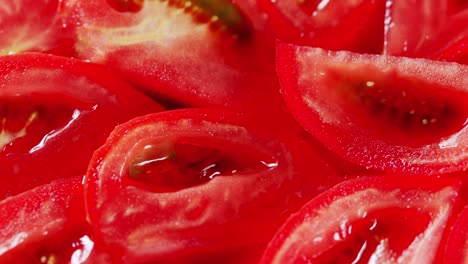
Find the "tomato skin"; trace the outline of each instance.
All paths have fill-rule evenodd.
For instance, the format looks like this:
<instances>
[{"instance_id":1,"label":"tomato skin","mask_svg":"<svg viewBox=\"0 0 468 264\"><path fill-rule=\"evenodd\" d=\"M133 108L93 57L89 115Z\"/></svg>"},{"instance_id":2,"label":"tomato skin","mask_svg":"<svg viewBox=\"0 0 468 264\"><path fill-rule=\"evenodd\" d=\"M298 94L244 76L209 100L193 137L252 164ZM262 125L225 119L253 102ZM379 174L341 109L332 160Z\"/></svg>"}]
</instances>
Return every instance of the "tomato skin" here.
<instances>
[{"instance_id":1,"label":"tomato skin","mask_svg":"<svg viewBox=\"0 0 468 264\"><path fill-rule=\"evenodd\" d=\"M466 66L450 63L390 56L364 55L347 52L334 52L308 47L302 47L279 42L277 50L277 69L281 84L281 92L292 114L307 131L316 137L326 146L345 159L365 167L391 172L411 174L426 174L430 175L461 171L467 168L463 156L465 151L466 133L467 128L463 121L466 113L462 98L466 95L468 70ZM390 125L386 130L373 134L370 124L361 126L359 122L365 122L367 117L373 118L374 112L357 104L356 108L340 108L349 101L334 98L333 89L328 88L334 84L322 80L319 73L336 66L345 77L347 69L354 72L349 74L350 83L336 83L335 86L354 87L353 78L358 79L357 69L363 65L373 65L382 68L371 73L364 67L361 71L362 79L379 80L379 76L394 71L395 79L392 75L382 82L384 87L386 82L391 83L395 80L410 80L415 83L428 81L435 98L441 98L436 93L448 89L444 101L448 105L453 104L455 108L460 110L460 122L444 136L427 134L433 138L418 143L410 141L423 137L412 137L411 129L388 131L392 129L392 123L384 123L388 117L369 119L373 122L381 122L377 127ZM362 73L368 71L370 78ZM415 98L413 103L417 104L417 92ZM352 113L356 113L356 119L352 118Z\"/></svg>"},{"instance_id":2,"label":"tomato skin","mask_svg":"<svg viewBox=\"0 0 468 264\"><path fill-rule=\"evenodd\" d=\"M0 92L2 107L2 148L0 152L0 165L3 169L0 188L0 199L13 195L56 179L85 173L89 161L94 150L103 143L110 132L116 125L136 116L162 110L162 107L151 99L140 93L107 70L99 66L67 58L36 53L26 53L0 57L0 78L2 85ZM54 105L58 105L60 111L64 111L69 115L60 118L59 122L53 126L48 123L62 113L47 111L47 107L55 110ZM26 120L16 123L15 113L27 110L32 122L30 126ZM14 100L6 106L6 113L3 105L8 100ZM15 132L24 128L24 134ZM45 116L40 115L45 108ZM7 137L12 134L17 135L12 138Z\"/></svg>"},{"instance_id":3,"label":"tomato skin","mask_svg":"<svg viewBox=\"0 0 468 264\"><path fill-rule=\"evenodd\" d=\"M405 175L389 175L381 177L365 177L344 182L321 194L313 199L288 219L278 231L267 247L260 263L310 263L307 261L319 261L320 256L328 254L332 258L327 261L340 261L339 251L332 251L340 243L351 243L353 232L371 232L367 230L353 231L359 218L364 219L371 216L375 210L391 210L388 208L400 208L395 212L403 215L389 215L385 217L394 218L404 217L407 226L414 227L419 225L423 228L422 233L411 234L418 244L410 244L408 248L403 248L403 252L391 252L392 248L398 245L399 241L388 241L392 247L383 247L374 252L374 259L383 263L399 261L406 263L439 263L449 223L453 220L453 215L460 202L459 193L460 181L456 179L440 179L435 177L419 176L409 177ZM425 226L423 214L418 218L406 218L402 211L411 208L416 209L418 216L422 211L428 218L429 226ZM377 226L388 219L376 218L375 222ZM354 261L368 262L358 256ZM390 225L398 219L389 219ZM374 234L379 237L385 238L384 234ZM393 226L398 233L399 226ZM384 259L390 255L391 259ZM392 239L401 239L397 236ZM388 226L388 230L393 230Z\"/></svg>"},{"instance_id":4,"label":"tomato skin","mask_svg":"<svg viewBox=\"0 0 468 264\"><path fill-rule=\"evenodd\" d=\"M445 249L444 259L444 263L450 263L454 264L461 263L459 264L466 263L468 259L468 236L467 238L468 230L468 206L466 204L464 208L458 216L455 222L452 226L449 235Z\"/></svg>"},{"instance_id":5,"label":"tomato skin","mask_svg":"<svg viewBox=\"0 0 468 264\"><path fill-rule=\"evenodd\" d=\"M85 181L87 212L97 238L114 250L115 261L153 261L157 260L178 261L203 257L229 255L229 252L242 252L256 256L255 252L261 248L279 225L290 213L301 206L306 200L327 188L327 182L333 173L310 151L307 156L302 144L290 142L276 141L257 136L266 132L264 128L254 126L246 122L245 115L210 109L187 109L161 113L138 118L120 126L112 133L105 145L96 151L90 165ZM273 157L277 162L276 168L231 176L219 176L208 182L172 192L153 192L125 183L125 176L119 172L126 171L124 162L132 159L126 154L134 152L135 147L133 142L144 142L152 138L170 142L171 138L195 138L208 134L212 139L221 138L227 142L222 144L225 148L229 143L239 147L229 147L228 152L245 148L246 144ZM253 231L257 235L246 241L244 236ZM208 142L207 138L196 141L202 146ZM190 201L197 201L197 207ZM156 235L159 240L151 240ZM311 165L314 169L311 176Z\"/></svg>"},{"instance_id":6,"label":"tomato skin","mask_svg":"<svg viewBox=\"0 0 468 264\"><path fill-rule=\"evenodd\" d=\"M366 53L381 53L383 46L383 25L385 6L385 1L315 1L271 0L260 0L260 5L268 15L269 23L277 38L285 42L316 47L333 50L347 50Z\"/></svg>"}]
</instances>

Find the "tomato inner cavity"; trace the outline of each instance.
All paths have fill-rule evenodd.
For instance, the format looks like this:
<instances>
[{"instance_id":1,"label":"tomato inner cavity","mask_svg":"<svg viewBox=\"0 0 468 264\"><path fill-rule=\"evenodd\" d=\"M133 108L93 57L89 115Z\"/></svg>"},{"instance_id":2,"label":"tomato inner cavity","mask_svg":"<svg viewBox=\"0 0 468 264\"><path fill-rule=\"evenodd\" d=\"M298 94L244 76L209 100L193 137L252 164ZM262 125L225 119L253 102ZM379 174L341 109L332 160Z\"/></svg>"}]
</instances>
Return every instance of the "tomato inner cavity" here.
<instances>
[{"instance_id":1,"label":"tomato inner cavity","mask_svg":"<svg viewBox=\"0 0 468 264\"><path fill-rule=\"evenodd\" d=\"M225 30L231 33L233 37L240 39L246 39L250 37L252 33L252 29L249 19L229 0L169 0L167 2L170 7L183 9L186 14L191 14L196 23L209 23L212 30ZM110 0L106 0L111 7L120 12L139 12L143 7L145 0ZM164 2L163 0L146 0L147 1L159 1Z\"/></svg>"},{"instance_id":2,"label":"tomato inner cavity","mask_svg":"<svg viewBox=\"0 0 468 264\"><path fill-rule=\"evenodd\" d=\"M128 168L128 177L124 177L124 184L136 186L140 188L156 192L172 192L206 183L215 178L221 176L230 176L251 174L271 169L277 166L277 162L270 156L264 154L250 147L234 145L227 142L216 142L214 145L212 139L204 139L212 142L206 145L202 145L194 142L204 142L197 140L190 140L180 139L173 142L168 142L153 144L144 144L137 148L136 154L132 160Z\"/></svg>"},{"instance_id":3,"label":"tomato inner cavity","mask_svg":"<svg viewBox=\"0 0 468 264\"><path fill-rule=\"evenodd\" d=\"M2 102L0 102L0 148L3 154L7 153L16 152L26 153L31 152L33 148L39 144L51 133L56 133L74 118L78 110L72 107L55 102L43 101L25 97L21 98L2 98Z\"/></svg>"},{"instance_id":4,"label":"tomato inner cavity","mask_svg":"<svg viewBox=\"0 0 468 264\"><path fill-rule=\"evenodd\" d=\"M468 95L451 87L434 87L434 84L421 80L410 79L401 77L395 72L382 73L370 67L361 67L345 74L341 71L334 69L328 69L326 78L330 78L337 88L334 93L344 112L349 113L349 117L355 124L386 142L392 144L416 147L439 142L444 138L453 135L467 125L468 117ZM365 72L367 77L362 76Z\"/></svg>"},{"instance_id":5,"label":"tomato inner cavity","mask_svg":"<svg viewBox=\"0 0 468 264\"><path fill-rule=\"evenodd\" d=\"M357 221L342 224L341 229L337 231L333 234L333 238L337 243L331 248L322 254L315 258L311 258L312 263L373 263L377 260L376 257L381 257L383 253L388 257L397 257L401 255L419 235L424 232L430 222L430 215L426 212L422 212L415 209L390 208L370 213L364 218Z\"/></svg>"}]
</instances>

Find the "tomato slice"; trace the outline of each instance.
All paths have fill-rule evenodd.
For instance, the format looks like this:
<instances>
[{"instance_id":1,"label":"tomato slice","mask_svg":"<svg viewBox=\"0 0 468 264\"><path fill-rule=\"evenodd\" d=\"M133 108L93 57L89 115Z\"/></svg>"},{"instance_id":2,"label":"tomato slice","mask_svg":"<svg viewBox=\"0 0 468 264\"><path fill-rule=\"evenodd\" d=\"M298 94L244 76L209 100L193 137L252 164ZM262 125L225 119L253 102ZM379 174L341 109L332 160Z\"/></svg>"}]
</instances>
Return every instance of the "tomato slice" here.
<instances>
[{"instance_id":1,"label":"tomato slice","mask_svg":"<svg viewBox=\"0 0 468 264\"><path fill-rule=\"evenodd\" d=\"M459 201L459 181L425 176L393 176L387 177L366 177L342 183L313 199L287 220L270 242L264 253L261 263L439 263L441 245L445 242L445 231L453 217L454 209Z\"/></svg>"},{"instance_id":2,"label":"tomato slice","mask_svg":"<svg viewBox=\"0 0 468 264\"><path fill-rule=\"evenodd\" d=\"M450 0L448 1L448 5L450 13L451 14L453 14L459 12L468 8L468 1L464 0Z\"/></svg>"},{"instance_id":3,"label":"tomato slice","mask_svg":"<svg viewBox=\"0 0 468 264\"><path fill-rule=\"evenodd\" d=\"M383 46L383 21L385 10L385 1L381 0L375 1L364 0L352 1L326 1L308 0L304 1L282 0L260 0L259 2L268 14L269 22L277 38L290 43L319 47L334 50L350 50L359 52L374 53L381 53Z\"/></svg>"},{"instance_id":4,"label":"tomato slice","mask_svg":"<svg viewBox=\"0 0 468 264\"><path fill-rule=\"evenodd\" d=\"M259 110L265 106L264 102L271 102L273 96L278 101L274 71L274 40L264 30L264 20L253 17L248 17L244 14L258 15L252 1L243 1L237 5L228 0L216 1L143 1L141 8L138 12L118 12L104 1L72 1L65 3L63 15L70 17L70 23L77 24L77 38L75 47L79 58L105 64L151 95L187 106L217 106L254 107ZM124 5L125 1L112 1L116 5Z\"/></svg>"},{"instance_id":5,"label":"tomato slice","mask_svg":"<svg viewBox=\"0 0 468 264\"><path fill-rule=\"evenodd\" d=\"M445 249L444 259L444 263L460 264L468 262L468 206L465 206L461 213L458 216L456 221L451 228Z\"/></svg>"},{"instance_id":6,"label":"tomato slice","mask_svg":"<svg viewBox=\"0 0 468 264\"><path fill-rule=\"evenodd\" d=\"M387 1L387 7L385 18L385 30L384 53L389 55L410 56L416 52L427 39L431 39L442 29L448 18L448 1L430 0L417 0L415 1Z\"/></svg>"},{"instance_id":7,"label":"tomato slice","mask_svg":"<svg viewBox=\"0 0 468 264\"><path fill-rule=\"evenodd\" d=\"M35 188L13 197L0 201L0 212L2 224L0 230L1 239L0 246L0 263L64 263L73 259L83 261L87 259L93 249L94 243L90 237L84 216L83 193L81 182L82 176L56 180L49 184Z\"/></svg>"},{"instance_id":8,"label":"tomato slice","mask_svg":"<svg viewBox=\"0 0 468 264\"><path fill-rule=\"evenodd\" d=\"M104 146L95 152L85 179L87 212L97 239L112 249L115 261L124 262L129 260L141 262L156 261L180 261L188 259L210 259L214 256L250 255L255 257L255 251L264 246L281 222L292 212L296 210L310 198L328 188L332 172L313 152L307 151L303 143L291 138L288 142L269 137L268 129L254 126L244 114L231 114L221 110L205 109L187 109L160 113L134 119L116 128ZM247 234L256 234L246 240Z\"/></svg>"},{"instance_id":9,"label":"tomato slice","mask_svg":"<svg viewBox=\"0 0 468 264\"><path fill-rule=\"evenodd\" d=\"M63 21L59 13L61 1L57 0L0 0L0 27L2 31L0 38L0 55L14 54L29 51L35 51L46 52L63 55L73 55L72 44L73 29Z\"/></svg>"},{"instance_id":10,"label":"tomato slice","mask_svg":"<svg viewBox=\"0 0 468 264\"><path fill-rule=\"evenodd\" d=\"M292 113L305 129L320 140L326 146L348 160L369 168L412 174L436 174L466 170L468 159L465 154L467 150L467 132L468 109L466 103L468 99L468 66L451 63L400 57L373 55L364 55L348 52L333 52L311 47L303 47L279 43L277 54L277 70L281 82L283 95Z\"/></svg>"},{"instance_id":11,"label":"tomato slice","mask_svg":"<svg viewBox=\"0 0 468 264\"><path fill-rule=\"evenodd\" d=\"M102 144L116 125L137 116L162 110L162 106L140 93L107 70L97 65L57 56L31 53L0 57L0 165L2 172L0 179L0 199L7 197L46 183L54 179L81 174L85 174L88 163L94 150Z\"/></svg>"}]
</instances>

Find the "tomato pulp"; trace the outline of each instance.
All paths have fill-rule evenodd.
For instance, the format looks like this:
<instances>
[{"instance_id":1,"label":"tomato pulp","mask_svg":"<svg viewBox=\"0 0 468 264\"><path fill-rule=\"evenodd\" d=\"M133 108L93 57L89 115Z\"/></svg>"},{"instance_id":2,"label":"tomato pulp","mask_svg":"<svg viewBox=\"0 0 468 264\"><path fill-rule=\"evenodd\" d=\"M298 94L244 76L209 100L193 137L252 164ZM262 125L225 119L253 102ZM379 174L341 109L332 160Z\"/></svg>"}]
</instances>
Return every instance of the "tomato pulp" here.
<instances>
[{"instance_id":1,"label":"tomato pulp","mask_svg":"<svg viewBox=\"0 0 468 264\"><path fill-rule=\"evenodd\" d=\"M0 78L1 82L0 97L0 165L2 169L0 192L0 199L17 194L30 188L50 182L51 180L85 173L89 161L94 150L103 143L110 132L118 124L138 115L159 111L163 109L160 105L134 89L105 68L73 59L43 54L27 53L0 57Z\"/></svg>"}]
</instances>

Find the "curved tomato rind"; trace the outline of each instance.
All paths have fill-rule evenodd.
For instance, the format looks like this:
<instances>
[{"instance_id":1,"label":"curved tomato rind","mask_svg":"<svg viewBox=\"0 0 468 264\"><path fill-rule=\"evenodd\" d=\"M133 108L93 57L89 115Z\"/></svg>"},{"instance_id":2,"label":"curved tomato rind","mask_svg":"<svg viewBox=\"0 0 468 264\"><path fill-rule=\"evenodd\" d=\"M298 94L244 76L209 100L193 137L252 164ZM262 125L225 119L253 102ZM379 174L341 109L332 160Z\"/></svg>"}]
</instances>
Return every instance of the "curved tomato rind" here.
<instances>
[{"instance_id":1,"label":"curved tomato rind","mask_svg":"<svg viewBox=\"0 0 468 264\"><path fill-rule=\"evenodd\" d=\"M452 226L447 241L445 248L444 263L458 264L467 263L468 259L468 206L465 206L464 208L458 216L455 222Z\"/></svg>"},{"instance_id":2,"label":"curved tomato rind","mask_svg":"<svg viewBox=\"0 0 468 264\"><path fill-rule=\"evenodd\" d=\"M318 48L302 47L279 42L277 48L277 70L281 84L281 92L293 115L306 130L339 155L348 160L370 168L413 174L437 174L464 170L468 161L467 153L468 129L466 123L468 112L466 101L468 97L468 67L460 64L409 58L327 51Z\"/></svg>"},{"instance_id":3,"label":"curved tomato rind","mask_svg":"<svg viewBox=\"0 0 468 264\"><path fill-rule=\"evenodd\" d=\"M265 129L249 124L243 114L232 113L211 109L185 109L140 117L117 127L103 146L95 152L85 179L85 185L88 216L98 239L114 250L116 259L120 261L132 260L151 261L169 258L179 260L189 256L200 256L240 250L247 252L262 246L285 218L307 200L325 188L329 170L314 154L304 152L304 147L281 141L271 139ZM129 174L135 173L131 167L139 153L146 157L147 163L153 163L162 173L146 170L155 177L179 177L183 182L183 177L191 177L176 163L190 164L192 169L208 160L205 168L221 166L218 175L207 181L167 190L160 188L144 188L167 186L167 182L147 179L139 184L134 183L140 179L129 180ZM235 158L213 157L210 149L217 149ZM191 143L184 150L176 149L178 141ZM245 241L245 236L253 231L256 236ZM223 169L222 164L230 164L228 171ZM194 153L198 155L188 155L183 153Z\"/></svg>"},{"instance_id":4,"label":"curved tomato rind","mask_svg":"<svg viewBox=\"0 0 468 264\"><path fill-rule=\"evenodd\" d=\"M441 250L446 239L446 230L453 217L454 209L459 203L460 182L456 179L439 179L434 177L420 176L409 177L402 175L379 177L365 177L344 182L314 198L287 220L270 242L264 253L261 263L297 263L297 261L317 261L347 263L354 261L392 263L433 263L441 257Z\"/></svg>"},{"instance_id":5,"label":"curved tomato rind","mask_svg":"<svg viewBox=\"0 0 468 264\"><path fill-rule=\"evenodd\" d=\"M411 56L415 54L427 40L433 38L444 26L448 18L448 1L430 0L425 1L387 1L386 11L385 26L384 53L389 55L402 56Z\"/></svg>"}]
</instances>

